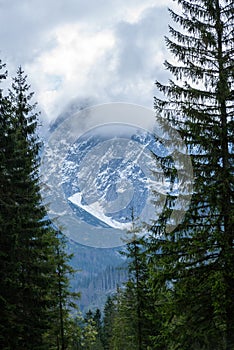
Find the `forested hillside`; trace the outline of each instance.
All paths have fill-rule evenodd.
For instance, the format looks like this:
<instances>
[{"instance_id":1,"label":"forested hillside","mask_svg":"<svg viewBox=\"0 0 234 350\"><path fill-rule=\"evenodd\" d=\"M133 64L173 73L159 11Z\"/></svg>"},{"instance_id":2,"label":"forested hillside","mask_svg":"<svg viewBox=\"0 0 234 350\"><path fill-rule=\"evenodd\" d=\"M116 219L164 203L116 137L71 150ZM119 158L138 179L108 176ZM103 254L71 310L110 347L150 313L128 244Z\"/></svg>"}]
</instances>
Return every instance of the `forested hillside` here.
<instances>
[{"instance_id":1,"label":"forested hillside","mask_svg":"<svg viewBox=\"0 0 234 350\"><path fill-rule=\"evenodd\" d=\"M114 294L118 286L122 286L124 282L126 282L128 277L127 264L127 260L118 253L122 250L124 248L101 249L82 246L69 240L67 243L67 252L74 254L70 262L75 271L78 269L77 273L72 276L71 281L71 287L73 291L80 292L81 296L78 302L79 307L82 312L87 312L90 308L93 310L98 308L103 311L104 305L107 297Z\"/></svg>"}]
</instances>

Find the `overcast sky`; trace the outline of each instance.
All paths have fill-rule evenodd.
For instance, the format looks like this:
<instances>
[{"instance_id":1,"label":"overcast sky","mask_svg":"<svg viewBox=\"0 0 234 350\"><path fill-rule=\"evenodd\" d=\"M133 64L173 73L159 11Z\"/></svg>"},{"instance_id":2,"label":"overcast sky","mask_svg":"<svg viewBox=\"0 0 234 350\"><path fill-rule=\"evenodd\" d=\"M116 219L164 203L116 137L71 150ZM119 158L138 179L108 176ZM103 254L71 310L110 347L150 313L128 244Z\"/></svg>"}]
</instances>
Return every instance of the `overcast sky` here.
<instances>
[{"instance_id":1,"label":"overcast sky","mask_svg":"<svg viewBox=\"0 0 234 350\"><path fill-rule=\"evenodd\" d=\"M94 99L97 103L118 101L135 103L152 108L153 104L153 97L156 92L154 84L156 79L166 81L166 74L164 70L163 61L168 55L164 41L169 21L167 9L175 4L172 0L0 0L0 21L1 25L0 38L0 57L7 65L11 77L20 64L28 75L32 88L36 93L36 99L45 118L50 121L54 120L58 115L72 99L77 99L89 98Z\"/></svg>"}]
</instances>

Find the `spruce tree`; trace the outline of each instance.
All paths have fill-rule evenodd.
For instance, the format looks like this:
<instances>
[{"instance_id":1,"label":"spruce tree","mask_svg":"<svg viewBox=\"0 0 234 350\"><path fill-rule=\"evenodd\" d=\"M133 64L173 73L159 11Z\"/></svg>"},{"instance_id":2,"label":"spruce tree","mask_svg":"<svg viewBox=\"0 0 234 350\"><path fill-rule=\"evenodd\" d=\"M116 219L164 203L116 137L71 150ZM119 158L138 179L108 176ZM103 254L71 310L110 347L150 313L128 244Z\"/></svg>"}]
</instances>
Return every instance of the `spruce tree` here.
<instances>
[{"instance_id":1,"label":"spruce tree","mask_svg":"<svg viewBox=\"0 0 234 350\"><path fill-rule=\"evenodd\" d=\"M149 275L148 276L149 271L147 267L148 259L145 249L145 239L147 238L137 236L141 230L136 227L133 220L132 230L129 233L131 240L126 245L125 250L122 251L122 254L127 257L128 265L128 271L129 275L128 280L125 284L123 290L119 295L119 303L121 306L122 317L126 319L125 323L130 323L126 328L128 334L125 340L127 345L128 340L134 339L134 348L130 341L128 346L138 350L143 350L150 346L150 336L156 333L155 325L155 321L148 316L153 307L154 302L151 291L148 285Z\"/></svg>"},{"instance_id":2,"label":"spruce tree","mask_svg":"<svg viewBox=\"0 0 234 350\"><path fill-rule=\"evenodd\" d=\"M102 340L103 346L105 350L109 350L112 348L111 345L112 338L113 334L113 330L114 320L116 316L116 298L113 296L108 296L106 303L105 302L103 321L103 331Z\"/></svg>"},{"instance_id":3,"label":"spruce tree","mask_svg":"<svg viewBox=\"0 0 234 350\"><path fill-rule=\"evenodd\" d=\"M1 206L0 217L0 248L1 270L0 301L1 305L0 328L0 343L1 349L57 349L57 338L49 336L60 322L57 312L59 306L67 297L67 275L69 271L67 265L68 258L63 250L57 233L46 218L46 211L40 195L39 168L40 161L39 156L40 144L37 134L37 119L38 115L35 111L35 104L31 104L32 94L28 85L23 70L19 68L8 95L1 99L1 107L0 124L1 128L0 151L1 160L0 199ZM59 298L55 297L59 291ZM57 335L62 338L61 332Z\"/></svg>"},{"instance_id":4,"label":"spruce tree","mask_svg":"<svg viewBox=\"0 0 234 350\"><path fill-rule=\"evenodd\" d=\"M3 94L3 90L0 88L0 264L1 268L0 279L0 307L1 311L0 316L0 343L1 349L5 344L5 339L14 337L14 331L13 327L9 327L10 323L14 321L14 312L17 308L14 304L14 299L16 286L15 279L16 273L9 260L9 256L13 258L12 243L14 237L9 238L8 232L10 227L9 218L14 205L11 199L10 177L9 166L11 159L7 159L10 154L9 136L10 124L10 118L11 112L9 99ZM1 72L0 77L0 81L6 78L7 74ZM0 60L0 67L1 71L5 69L5 65ZM10 284L12 288L8 288Z\"/></svg>"},{"instance_id":5,"label":"spruce tree","mask_svg":"<svg viewBox=\"0 0 234 350\"><path fill-rule=\"evenodd\" d=\"M154 300L148 282L149 278L147 264L148 266L148 257L145 248L145 242L146 238L141 233L142 229L136 226L133 211L132 214L132 228L128 232L128 240L124 241L126 242L125 248L119 252L127 258L128 281L120 288L118 288L116 296L116 310L114 316L111 340L111 347L117 350L123 348L127 349L148 350L152 344L151 341L151 337L157 333L158 323L159 319L155 320L150 315L154 306Z\"/></svg>"},{"instance_id":6,"label":"spruce tree","mask_svg":"<svg viewBox=\"0 0 234 350\"><path fill-rule=\"evenodd\" d=\"M118 288L116 295L116 311L114 315L113 322L112 332L110 340L110 345L108 349L114 349L118 350L122 349L131 350L139 350L138 333L137 334L138 326L138 322L134 291L130 288L126 288L125 290Z\"/></svg>"},{"instance_id":7,"label":"spruce tree","mask_svg":"<svg viewBox=\"0 0 234 350\"><path fill-rule=\"evenodd\" d=\"M80 297L80 293L72 292L70 288L70 279L75 272L71 266L68 263L72 256L66 253L66 240L64 234L60 231L54 230L50 233L53 234L53 243L51 246L52 250L49 257L51 266L55 267L51 273L54 272L50 276L50 285L48 291L48 298L53 301L52 307L48 308L48 318L51 319L51 326L44 335L44 340L51 344L57 344L55 348L63 350L72 348L74 333L78 335L80 331L76 323L75 317L77 310L76 300Z\"/></svg>"},{"instance_id":8,"label":"spruce tree","mask_svg":"<svg viewBox=\"0 0 234 350\"><path fill-rule=\"evenodd\" d=\"M186 143L192 158L194 174L194 190L190 207L183 222L171 233L165 229L166 216L162 215L161 221L155 225L150 249L151 259L151 282L156 296L160 288L165 289L173 295L173 303L168 302L167 326L163 333L168 332L168 349L211 349L234 350L234 270L233 193L234 189L233 178L233 131L234 93L233 88L234 68L234 13L233 0L176 0L183 10L179 13L169 10L172 18L176 24L175 28L170 27L170 38L166 38L167 47L174 56L178 63L165 62L166 69L174 76L166 86L156 81L157 88L164 94L165 98L155 98L155 110L178 130ZM173 208L169 204L167 209Z\"/></svg>"}]
</instances>

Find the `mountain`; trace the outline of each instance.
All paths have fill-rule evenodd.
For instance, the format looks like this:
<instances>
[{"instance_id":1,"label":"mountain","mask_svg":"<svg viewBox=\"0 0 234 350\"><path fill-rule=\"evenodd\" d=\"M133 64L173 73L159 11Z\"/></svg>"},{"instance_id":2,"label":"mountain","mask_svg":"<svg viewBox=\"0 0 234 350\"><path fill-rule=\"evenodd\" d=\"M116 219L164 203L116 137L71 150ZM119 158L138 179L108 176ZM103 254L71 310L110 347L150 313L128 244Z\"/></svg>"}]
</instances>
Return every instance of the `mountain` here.
<instances>
[{"instance_id":1,"label":"mountain","mask_svg":"<svg viewBox=\"0 0 234 350\"><path fill-rule=\"evenodd\" d=\"M84 112L81 119L76 115L72 120L69 116L75 108L71 107L69 111L61 115L51 127L51 135L44 153L42 168L44 185L43 194L46 202L50 204L48 211L50 217L58 227L62 227L68 238L68 251L73 253L72 265L78 271L72 280L72 289L81 292L80 306L83 311L90 307L102 307L108 294L113 293L117 286L122 284L127 278L125 259L118 252L123 243L126 233L132 226L132 218L137 223L150 222L161 209L164 204L169 185L165 182L163 170L153 155L167 155L166 148L148 131L143 129L138 126L125 123L100 123L88 112ZM157 188L157 206L152 204L154 188ZM92 118L93 127L88 129L89 122ZM87 106L88 101L84 101L83 105Z\"/></svg>"},{"instance_id":2,"label":"mountain","mask_svg":"<svg viewBox=\"0 0 234 350\"><path fill-rule=\"evenodd\" d=\"M152 209L150 193L153 186L157 186L158 193L161 190L162 195L165 195L166 188L163 177L163 174L159 172L159 166L155 167L155 158L151 155L154 153L161 154L165 151L160 143L156 143L152 135L145 131L139 130L132 126L116 125L104 125L91 130L84 134L70 147L66 157L63 161L61 185L66 198L72 210L78 218L88 223L92 226L125 230L131 229L133 211L135 218L141 216L142 220L151 219ZM153 174L153 170L157 171L157 175Z\"/></svg>"},{"instance_id":3,"label":"mountain","mask_svg":"<svg viewBox=\"0 0 234 350\"><path fill-rule=\"evenodd\" d=\"M148 133L139 134L139 130L130 129L126 132L121 125L115 125L115 131L112 126L108 131L108 126L97 128L88 132L76 141L69 150L63 163L61 184L65 196L74 214L81 220L93 227L105 229L113 229L113 235L116 229L130 229L132 224L131 220L132 208L134 208L134 215L139 216L144 211L149 193L149 187L152 183L153 179L140 155L147 155L147 166L152 169L153 165L149 155L149 149L162 153L161 144L156 148L154 140ZM123 284L127 279L126 260L117 252L122 248L92 248L70 241L70 250L74 255L72 262L74 268L82 270L77 273L72 281L73 290L80 291L82 296L79 305L83 312L90 308L103 308L107 295L114 293L117 287ZM99 162L94 160L102 158Z\"/></svg>"}]
</instances>

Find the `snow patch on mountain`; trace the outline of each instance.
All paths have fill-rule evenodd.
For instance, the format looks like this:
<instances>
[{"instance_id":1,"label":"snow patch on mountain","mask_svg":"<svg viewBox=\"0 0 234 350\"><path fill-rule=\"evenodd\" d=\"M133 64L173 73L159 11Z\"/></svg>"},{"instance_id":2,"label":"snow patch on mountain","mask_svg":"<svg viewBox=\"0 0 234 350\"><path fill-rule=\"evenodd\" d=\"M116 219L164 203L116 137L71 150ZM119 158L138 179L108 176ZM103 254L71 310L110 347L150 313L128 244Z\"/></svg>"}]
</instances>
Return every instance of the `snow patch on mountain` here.
<instances>
[{"instance_id":1,"label":"snow patch on mountain","mask_svg":"<svg viewBox=\"0 0 234 350\"><path fill-rule=\"evenodd\" d=\"M75 205L81 208L98 219L105 223L109 226L113 228L125 230L127 230L131 229L131 224L129 223L121 223L105 215L104 209L100 203L101 202L97 201L88 205L82 204L82 193L78 192L68 198L69 201Z\"/></svg>"}]
</instances>

